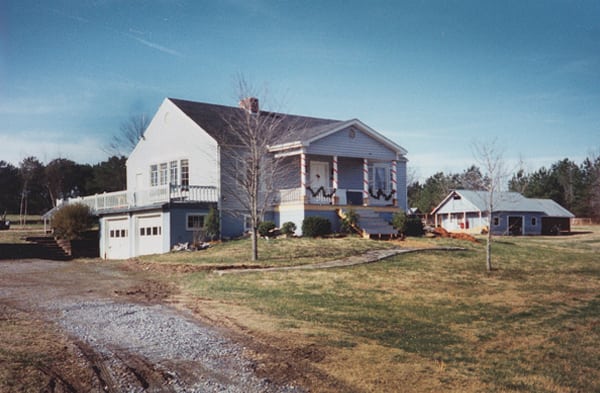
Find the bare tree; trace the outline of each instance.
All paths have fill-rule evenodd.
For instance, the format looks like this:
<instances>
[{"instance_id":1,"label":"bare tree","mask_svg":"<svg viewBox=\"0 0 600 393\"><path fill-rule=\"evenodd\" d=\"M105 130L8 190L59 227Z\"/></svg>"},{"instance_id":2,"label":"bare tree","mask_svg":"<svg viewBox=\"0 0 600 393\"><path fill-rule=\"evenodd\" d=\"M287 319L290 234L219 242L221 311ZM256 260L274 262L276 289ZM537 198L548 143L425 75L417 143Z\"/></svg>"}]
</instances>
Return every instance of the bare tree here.
<instances>
[{"instance_id":1,"label":"bare tree","mask_svg":"<svg viewBox=\"0 0 600 393\"><path fill-rule=\"evenodd\" d=\"M259 103L254 90L242 77L238 77L237 88L241 109L229 112L223 118L226 128L221 145L221 169L222 177L229 180L222 183L224 195L234 200L237 206L230 211L245 212L251 221L252 253L252 260L258 260L258 225L268 208L273 205L276 195L275 183L289 172L284 167L290 164L290 159L277 156L270 151L270 147L282 141L286 140L295 125L291 118L283 114L260 110ZM266 92L262 92L264 100Z\"/></svg>"},{"instance_id":2,"label":"bare tree","mask_svg":"<svg viewBox=\"0 0 600 393\"><path fill-rule=\"evenodd\" d=\"M116 134L114 134L111 141L107 144L103 150L108 154L112 156L128 156L140 140L144 138L144 133L149 125L151 118L144 113L135 115L131 115L128 120L121 123L119 130Z\"/></svg>"},{"instance_id":3,"label":"bare tree","mask_svg":"<svg viewBox=\"0 0 600 393\"><path fill-rule=\"evenodd\" d=\"M486 240L486 269L489 273L492 269L492 252L491 248L492 240L492 229L491 227L497 194L501 191L506 181L508 175L503 154L503 150L498 146L496 138L489 142L481 142L477 141L473 143L473 151L474 157L483 171L486 181L483 185L483 189L487 191L485 203L488 214L488 228Z\"/></svg>"}]
</instances>

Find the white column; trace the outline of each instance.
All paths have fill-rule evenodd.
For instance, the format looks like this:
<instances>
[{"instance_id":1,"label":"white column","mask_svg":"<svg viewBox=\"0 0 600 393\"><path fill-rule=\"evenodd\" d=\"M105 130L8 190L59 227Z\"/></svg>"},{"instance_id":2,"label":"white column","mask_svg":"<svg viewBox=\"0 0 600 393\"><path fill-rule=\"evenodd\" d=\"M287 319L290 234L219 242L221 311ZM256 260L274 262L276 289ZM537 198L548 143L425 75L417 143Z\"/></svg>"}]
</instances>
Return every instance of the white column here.
<instances>
[{"instance_id":1,"label":"white column","mask_svg":"<svg viewBox=\"0 0 600 393\"><path fill-rule=\"evenodd\" d=\"M368 206L369 202L369 186L368 165L368 161L365 157L363 160L363 204L364 206Z\"/></svg>"},{"instance_id":2,"label":"white column","mask_svg":"<svg viewBox=\"0 0 600 393\"><path fill-rule=\"evenodd\" d=\"M333 195L333 199L332 201L334 205L338 205L339 197L337 196L338 184L338 158L337 156L333 156L333 172L332 187L334 190L335 194Z\"/></svg>"},{"instance_id":3,"label":"white column","mask_svg":"<svg viewBox=\"0 0 600 393\"><path fill-rule=\"evenodd\" d=\"M301 186L301 190L302 200L305 204L306 202L306 154L303 152L301 152L300 157L300 164Z\"/></svg>"},{"instance_id":4,"label":"white column","mask_svg":"<svg viewBox=\"0 0 600 393\"><path fill-rule=\"evenodd\" d=\"M393 206L397 206L397 195L396 197L397 189L397 161L393 159L392 163L391 172L391 177L393 200Z\"/></svg>"}]
</instances>

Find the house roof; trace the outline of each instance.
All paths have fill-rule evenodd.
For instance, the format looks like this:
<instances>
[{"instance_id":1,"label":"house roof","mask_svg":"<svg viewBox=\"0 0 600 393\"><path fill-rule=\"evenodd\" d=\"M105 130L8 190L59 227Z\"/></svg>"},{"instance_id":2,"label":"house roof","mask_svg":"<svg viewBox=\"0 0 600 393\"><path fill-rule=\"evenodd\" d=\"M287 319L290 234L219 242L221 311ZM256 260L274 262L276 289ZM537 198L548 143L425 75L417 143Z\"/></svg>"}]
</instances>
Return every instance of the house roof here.
<instances>
[{"instance_id":1,"label":"house roof","mask_svg":"<svg viewBox=\"0 0 600 393\"><path fill-rule=\"evenodd\" d=\"M549 217L566 217L573 218L573 214L551 199L540 199L528 198L517 192L495 192L493 195L493 211L500 211L529 212L537 212L542 213ZM479 211L483 212L488 210L489 192L485 191L461 190L454 190L431 212L434 214L444 206L448 200L457 196L461 197L468 201Z\"/></svg>"},{"instance_id":2,"label":"house roof","mask_svg":"<svg viewBox=\"0 0 600 393\"><path fill-rule=\"evenodd\" d=\"M344 121L264 111L260 111L257 116L267 116L279 118L282 122L281 127L288 130L273 146L273 150L282 150L290 146L306 146L312 142L345 128L354 125L374 138L387 145L400 154L407 154L406 150L358 120L354 119ZM231 142L232 135L227 133L228 128L226 119L232 119L240 114L242 108L197 102L172 98L168 99L181 110L192 120L213 137L218 143Z\"/></svg>"}]
</instances>

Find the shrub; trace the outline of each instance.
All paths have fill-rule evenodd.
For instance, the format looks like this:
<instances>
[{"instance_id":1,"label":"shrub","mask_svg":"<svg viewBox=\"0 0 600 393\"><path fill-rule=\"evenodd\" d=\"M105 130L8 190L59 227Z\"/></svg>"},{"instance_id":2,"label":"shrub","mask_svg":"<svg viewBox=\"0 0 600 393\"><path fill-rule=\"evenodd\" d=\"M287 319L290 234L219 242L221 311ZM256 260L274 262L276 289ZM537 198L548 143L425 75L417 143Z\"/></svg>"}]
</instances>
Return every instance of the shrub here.
<instances>
[{"instance_id":1,"label":"shrub","mask_svg":"<svg viewBox=\"0 0 600 393\"><path fill-rule=\"evenodd\" d=\"M72 240L81 238L82 234L89 229L90 229L94 222L90 208L86 205L77 203L63 206L54 214L52 225L56 236L63 239Z\"/></svg>"},{"instance_id":2,"label":"shrub","mask_svg":"<svg viewBox=\"0 0 600 393\"><path fill-rule=\"evenodd\" d=\"M257 229L260 236L267 237L272 235L272 231L277 227L273 221L263 221L261 222L260 222Z\"/></svg>"},{"instance_id":3,"label":"shrub","mask_svg":"<svg viewBox=\"0 0 600 393\"><path fill-rule=\"evenodd\" d=\"M401 233L407 236L419 237L423 235L424 231L422 220L415 216L408 216L403 212L398 212L393 215L392 220L392 225Z\"/></svg>"},{"instance_id":4,"label":"shrub","mask_svg":"<svg viewBox=\"0 0 600 393\"><path fill-rule=\"evenodd\" d=\"M220 231L218 210L213 207L211 207L206 218L205 225L206 235L208 239L213 240L218 239Z\"/></svg>"},{"instance_id":5,"label":"shrub","mask_svg":"<svg viewBox=\"0 0 600 393\"><path fill-rule=\"evenodd\" d=\"M341 220L340 231L343 233L349 233L353 231L358 221L359 217L359 215L353 210L355 209L350 208L347 212L345 217Z\"/></svg>"},{"instance_id":6,"label":"shrub","mask_svg":"<svg viewBox=\"0 0 600 393\"><path fill-rule=\"evenodd\" d=\"M324 236L331 233L331 223L328 219L321 217L315 216L306 217L303 221L302 226L303 236L311 237L315 237Z\"/></svg>"},{"instance_id":7,"label":"shrub","mask_svg":"<svg viewBox=\"0 0 600 393\"><path fill-rule=\"evenodd\" d=\"M283 224L281 228L281 233L288 236L292 236L295 232L297 228L296 224L292 222L289 221L284 223Z\"/></svg>"}]
</instances>

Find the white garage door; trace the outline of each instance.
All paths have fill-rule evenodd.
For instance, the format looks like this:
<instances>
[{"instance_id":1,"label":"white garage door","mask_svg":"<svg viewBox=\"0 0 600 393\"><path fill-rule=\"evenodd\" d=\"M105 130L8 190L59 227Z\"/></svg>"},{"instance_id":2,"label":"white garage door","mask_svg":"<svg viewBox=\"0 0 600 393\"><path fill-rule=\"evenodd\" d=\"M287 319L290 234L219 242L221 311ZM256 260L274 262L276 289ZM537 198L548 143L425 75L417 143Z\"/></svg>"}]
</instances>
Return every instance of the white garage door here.
<instances>
[{"instance_id":1,"label":"white garage door","mask_svg":"<svg viewBox=\"0 0 600 393\"><path fill-rule=\"evenodd\" d=\"M129 223L127 218L123 218L119 219L106 219L105 246L105 254L107 259L125 259L130 257L129 252L129 243L130 239L129 228Z\"/></svg>"},{"instance_id":2,"label":"white garage door","mask_svg":"<svg viewBox=\"0 0 600 393\"><path fill-rule=\"evenodd\" d=\"M136 255L143 255L154 254L163 252L163 239L162 214L146 216L137 216L138 251Z\"/></svg>"}]
</instances>

